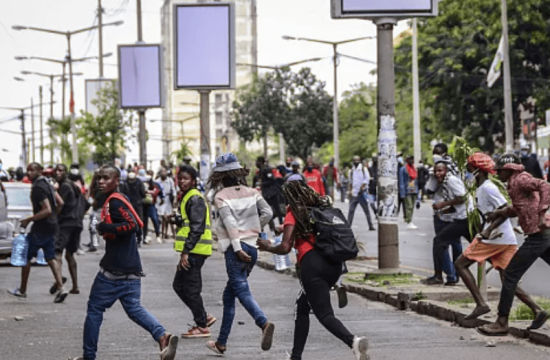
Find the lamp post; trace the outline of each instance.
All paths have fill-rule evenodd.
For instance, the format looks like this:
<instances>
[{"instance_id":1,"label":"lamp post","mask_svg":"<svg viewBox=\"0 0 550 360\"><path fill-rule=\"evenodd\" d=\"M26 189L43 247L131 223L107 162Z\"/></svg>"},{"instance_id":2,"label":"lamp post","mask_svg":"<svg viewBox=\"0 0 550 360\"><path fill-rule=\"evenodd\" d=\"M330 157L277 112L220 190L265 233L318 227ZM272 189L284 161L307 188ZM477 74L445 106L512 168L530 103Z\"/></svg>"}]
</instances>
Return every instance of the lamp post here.
<instances>
[{"instance_id":1,"label":"lamp post","mask_svg":"<svg viewBox=\"0 0 550 360\"><path fill-rule=\"evenodd\" d=\"M76 139L75 113L74 104L74 89L72 68L71 45L71 36L98 28L100 25L93 26L72 31L66 31L66 32L55 30L33 27L15 25L11 28L18 31L23 30L31 30L66 36L68 44L68 53L67 60L69 65L70 87L70 102L71 122L72 144L72 162L78 162L78 155ZM102 26L118 26L123 24L123 21L111 22L113 23L102 24ZM103 56L103 54L99 54L99 56Z\"/></svg>"},{"instance_id":2,"label":"lamp post","mask_svg":"<svg viewBox=\"0 0 550 360\"><path fill-rule=\"evenodd\" d=\"M281 37L285 40L305 41L319 43L327 45L331 45L333 49L334 81L333 115L333 125L334 151L335 167L339 169L339 129L338 106L337 74L338 58L338 54L337 49L338 45L340 45L357 41L377 38L373 36L366 37L362 37L351 39L335 42L316 39L288 36Z\"/></svg>"}]
</instances>

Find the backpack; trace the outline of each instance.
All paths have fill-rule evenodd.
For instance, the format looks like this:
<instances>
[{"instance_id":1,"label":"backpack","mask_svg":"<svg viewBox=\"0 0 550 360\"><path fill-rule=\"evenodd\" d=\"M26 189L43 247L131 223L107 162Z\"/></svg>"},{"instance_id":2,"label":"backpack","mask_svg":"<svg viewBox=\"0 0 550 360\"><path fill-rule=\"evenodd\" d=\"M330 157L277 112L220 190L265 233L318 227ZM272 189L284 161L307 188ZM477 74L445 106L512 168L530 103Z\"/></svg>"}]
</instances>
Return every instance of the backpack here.
<instances>
[{"instance_id":1,"label":"backpack","mask_svg":"<svg viewBox=\"0 0 550 360\"><path fill-rule=\"evenodd\" d=\"M312 209L310 213L310 221L312 222L315 236L315 248L320 252L323 257L332 262L343 262L357 257L359 251L357 245L355 237L351 228L347 220L340 209L336 208L317 207Z\"/></svg>"},{"instance_id":2,"label":"backpack","mask_svg":"<svg viewBox=\"0 0 550 360\"><path fill-rule=\"evenodd\" d=\"M76 208L78 219L79 221L83 220L85 215L91 206L91 204L87 201L85 197L82 193L80 188L72 181L68 180L70 183L74 193L76 201Z\"/></svg>"}]
</instances>

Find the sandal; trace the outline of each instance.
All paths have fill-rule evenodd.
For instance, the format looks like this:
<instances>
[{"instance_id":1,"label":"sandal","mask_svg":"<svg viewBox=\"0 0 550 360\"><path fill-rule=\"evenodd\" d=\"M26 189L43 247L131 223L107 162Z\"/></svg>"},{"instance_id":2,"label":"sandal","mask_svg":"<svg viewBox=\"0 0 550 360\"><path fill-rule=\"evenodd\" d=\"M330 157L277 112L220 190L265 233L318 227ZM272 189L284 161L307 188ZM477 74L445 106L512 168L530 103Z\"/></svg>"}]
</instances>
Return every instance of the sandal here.
<instances>
[{"instance_id":1,"label":"sandal","mask_svg":"<svg viewBox=\"0 0 550 360\"><path fill-rule=\"evenodd\" d=\"M541 311L536 317L531 324L527 329L530 330L535 330L541 328L544 324L550 317L550 314L544 311Z\"/></svg>"},{"instance_id":2,"label":"sandal","mask_svg":"<svg viewBox=\"0 0 550 360\"><path fill-rule=\"evenodd\" d=\"M508 335L509 331L510 330L502 331L496 331L492 330L486 326L481 326L476 328L476 331L482 335L487 336L504 336Z\"/></svg>"},{"instance_id":3,"label":"sandal","mask_svg":"<svg viewBox=\"0 0 550 360\"><path fill-rule=\"evenodd\" d=\"M213 351L215 353L219 355L223 355L226 350L226 346L222 346L220 345L215 341L211 340L206 343L206 347Z\"/></svg>"}]
</instances>

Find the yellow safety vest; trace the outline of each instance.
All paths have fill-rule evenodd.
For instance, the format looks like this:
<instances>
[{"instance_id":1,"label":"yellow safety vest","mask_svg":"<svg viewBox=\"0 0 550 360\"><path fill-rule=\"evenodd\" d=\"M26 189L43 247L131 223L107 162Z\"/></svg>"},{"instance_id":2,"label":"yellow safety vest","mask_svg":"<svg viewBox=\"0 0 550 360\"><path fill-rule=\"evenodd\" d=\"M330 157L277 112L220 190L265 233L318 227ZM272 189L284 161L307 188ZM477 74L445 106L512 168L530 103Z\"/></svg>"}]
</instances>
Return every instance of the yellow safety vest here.
<instances>
[{"instance_id":1,"label":"yellow safety vest","mask_svg":"<svg viewBox=\"0 0 550 360\"><path fill-rule=\"evenodd\" d=\"M186 204L189 199L194 196L199 196L204 199L203 195L196 189L191 189L185 195L181 203L181 213L183 221L183 226L178 231L174 245L174 249L178 252L183 252L190 230L190 225L189 218L186 212ZM212 238L210 214L208 206L205 200L206 211L205 230L200 239L191 252L190 253L208 256L212 255Z\"/></svg>"}]
</instances>

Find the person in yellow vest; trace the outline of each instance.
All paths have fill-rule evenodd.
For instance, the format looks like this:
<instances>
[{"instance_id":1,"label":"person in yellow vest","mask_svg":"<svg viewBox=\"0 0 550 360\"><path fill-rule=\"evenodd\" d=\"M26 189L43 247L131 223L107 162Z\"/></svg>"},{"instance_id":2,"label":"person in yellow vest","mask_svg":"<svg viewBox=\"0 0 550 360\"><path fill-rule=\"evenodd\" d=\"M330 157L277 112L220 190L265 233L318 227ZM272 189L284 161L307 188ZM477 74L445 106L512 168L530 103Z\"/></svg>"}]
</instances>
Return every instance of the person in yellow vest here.
<instances>
[{"instance_id":1,"label":"person in yellow vest","mask_svg":"<svg viewBox=\"0 0 550 360\"><path fill-rule=\"evenodd\" d=\"M209 209L202 194L197 189L197 172L192 166L186 165L180 168L177 177L179 187L183 194L180 210L181 218L177 217L176 223L179 228L174 245L174 249L181 254L173 284L173 289L180 298L189 308L193 315L195 323L186 333L182 334L182 338L201 338L210 337L209 327L215 323L216 318L206 313L201 295L202 287L201 269L205 261L212 253L212 240L211 223Z\"/></svg>"}]
</instances>

